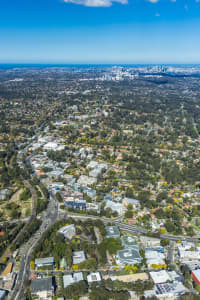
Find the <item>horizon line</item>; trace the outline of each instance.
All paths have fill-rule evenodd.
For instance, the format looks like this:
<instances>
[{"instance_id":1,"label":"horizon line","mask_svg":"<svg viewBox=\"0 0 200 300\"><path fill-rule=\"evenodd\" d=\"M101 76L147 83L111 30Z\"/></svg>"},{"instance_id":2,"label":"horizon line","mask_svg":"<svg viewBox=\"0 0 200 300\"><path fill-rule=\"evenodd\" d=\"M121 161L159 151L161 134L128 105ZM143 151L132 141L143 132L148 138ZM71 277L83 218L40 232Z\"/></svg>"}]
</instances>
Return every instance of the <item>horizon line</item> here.
<instances>
[{"instance_id":1,"label":"horizon line","mask_svg":"<svg viewBox=\"0 0 200 300\"><path fill-rule=\"evenodd\" d=\"M107 62L109 63L103 62L80 62L39 62L1 62L0 60L0 65L75 65L73 66L80 65L121 65L200 65L200 63L198 62L192 62L194 63L188 62L183 62L185 63L179 62L170 62L172 63L166 62L143 62L136 62L138 63L130 62L123 63L115 62Z\"/></svg>"}]
</instances>

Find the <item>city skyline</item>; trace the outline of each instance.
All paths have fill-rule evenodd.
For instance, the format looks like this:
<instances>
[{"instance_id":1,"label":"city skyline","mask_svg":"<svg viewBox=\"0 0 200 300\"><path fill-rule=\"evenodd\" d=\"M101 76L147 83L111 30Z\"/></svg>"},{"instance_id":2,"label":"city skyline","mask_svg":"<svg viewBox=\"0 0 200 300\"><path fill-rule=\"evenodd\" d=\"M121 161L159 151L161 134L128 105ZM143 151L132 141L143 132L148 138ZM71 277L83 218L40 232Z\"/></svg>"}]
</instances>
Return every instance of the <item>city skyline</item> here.
<instances>
[{"instance_id":1,"label":"city skyline","mask_svg":"<svg viewBox=\"0 0 200 300\"><path fill-rule=\"evenodd\" d=\"M0 63L73 63L122 64L170 63L200 63L200 38L200 22L199 17L200 1L196 0L185 1L181 0L114 0L54 0L32 1L19 0L11 2L1 2L0 7Z\"/></svg>"}]
</instances>

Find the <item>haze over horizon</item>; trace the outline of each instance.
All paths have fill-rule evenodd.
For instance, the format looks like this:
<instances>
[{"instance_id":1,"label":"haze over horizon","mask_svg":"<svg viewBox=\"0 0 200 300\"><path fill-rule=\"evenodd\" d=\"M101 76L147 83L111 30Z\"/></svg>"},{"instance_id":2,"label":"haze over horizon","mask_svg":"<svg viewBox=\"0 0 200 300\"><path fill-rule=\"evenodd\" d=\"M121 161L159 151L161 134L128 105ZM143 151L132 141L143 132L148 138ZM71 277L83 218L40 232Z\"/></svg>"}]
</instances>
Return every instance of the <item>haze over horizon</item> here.
<instances>
[{"instance_id":1,"label":"haze over horizon","mask_svg":"<svg viewBox=\"0 0 200 300\"><path fill-rule=\"evenodd\" d=\"M200 63L200 20L199 16L200 10L200 0L194 0L88 0L45 0L41 1L26 0L0 2L0 63L27 63L96 64L152 64L196 64Z\"/></svg>"}]
</instances>

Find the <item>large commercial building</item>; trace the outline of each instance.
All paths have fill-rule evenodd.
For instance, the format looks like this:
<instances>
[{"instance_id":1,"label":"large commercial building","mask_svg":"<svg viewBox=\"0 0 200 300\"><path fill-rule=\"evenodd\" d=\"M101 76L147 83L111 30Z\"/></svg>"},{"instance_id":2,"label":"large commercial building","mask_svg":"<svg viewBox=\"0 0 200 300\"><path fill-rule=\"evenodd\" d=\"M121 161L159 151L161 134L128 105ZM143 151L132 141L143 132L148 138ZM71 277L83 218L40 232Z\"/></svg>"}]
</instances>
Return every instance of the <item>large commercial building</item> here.
<instances>
[{"instance_id":1,"label":"large commercial building","mask_svg":"<svg viewBox=\"0 0 200 300\"><path fill-rule=\"evenodd\" d=\"M160 246L160 239L155 238L146 236L140 236L141 243L145 246L143 247L153 247Z\"/></svg>"},{"instance_id":2,"label":"large commercial building","mask_svg":"<svg viewBox=\"0 0 200 300\"><path fill-rule=\"evenodd\" d=\"M155 285L156 284L162 284L168 282L166 281L170 281L170 278L167 272L168 271L162 270L158 271L152 272L149 273Z\"/></svg>"},{"instance_id":3,"label":"large commercial building","mask_svg":"<svg viewBox=\"0 0 200 300\"><path fill-rule=\"evenodd\" d=\"M164 265L165 263L165 255L162 253L155 251L145 249L145 255L147 262L148 267L150 268L154 265Z\"/></svg>"},{"instance_id":4,"label":"large commercial building","mask_svg":"<svg viewBox=\"0 0 200 300\"><path fill-rule=\"evenodd\" d=\"M120 232L117 226L107 226L105 227L106 233L106 238L119 238L120 236Z\"/></svg>"},{"instance_id":5,"label":"large commercial building","mask_svg":"<svg viewBox=\"0 0 200 300\"><path fill-rule=\"evenodd\" d=\"M76 234L76 230L74 224L70 224L72 225L68 225L63 227L58 230L58 233L60 233L64 235L66 239L67 238L70 239Z\"/></svg>"},{"instance_id":6,"label":"large commercial building","mask_svg":"<svg viewBox=\"0 0 200 300\"><path fill-rule=\"evenodd\" d=\"M133 209L136 209L140 207L140 201L135 199L129 198L124 198L122 204L123 202L123 207L126 208L127 208L130 203L133 207Z\"/></svg>"},{"instance_id":7,"label":"large commercial building","mask_svg":"<svg viewBox=\"0 0 200 300\"><path fill-rule=\"evenodd\" d=\"M86 200L80 199L72 199L68 201L65 201L65 205L68 209L69 208L80 210L86 210Z\"/></svg>"},{"instance_id":8,"label":"large commercial building","mask_svg":"<svg viewBox=\"0 0 200 300\"><path fill-rule=\"evenodd\" d=\"M193 270L191 274L194 281L199 285L200 285L200 269L196 269L198 270Z\"/></svg>"},{"instance_id":9,"label":"large commercial building","mask_svg":"<svg viewBox=\"0 0 200 300\"><path fill-rule=\"evenodd\" d=\"M122 246L123 244L124 248L129 249L134 249L139 250L139 248L136 238L132 236L122 236L121 238Z\"/></svg>"},{"instance_id":10,"label":"large commercial building","mask_svg":"<svg viewBox=\"0 0 200 300\"><path fill-rule=\"evenodd\" d=\"M109 200L107 200L104 208L106 210L108 208L110 208L113 212L117 212L119 216L120 215L121 215L123 211L123 207L121 203L117 203Z\"/></svg>"},{"instance_id":11,"label":"large commercial building","mask_svg":"<svg viewBox=\"0 0 200 300\"><path fill-rule=\"evenodd\" d=\"M184 247L180 246L179 248L178 246L178 253L181 261L188 260L188 259L191 260L200 260L200 252L198 251L192 251L188 250Z\"/></svg>"},{"instance_id":12,"label":"large commercial building","mask_svg":"<svg viewBox=\"0 0 200 300\"><path fill-rule=\"evenodd\" d=\"M97 175L100 175L103 170L103 169L107 169L108 167L109 166L105 163L99 163L95 161L91 161L87 166L87 168L92 169L89 174L90 177L95 177L95 178L99 176Z\"/></svg>"},{"instance_id":13,"label":"large commercial building","mask_svg":"<svg viewBox=\"0 0 200 300\"><path fill-rule=\"evenodd\" d=\"M141 263L142 260L138 250L132 249L125 249L123 250L118 250L117 253L117 258L116 262L121 265L132 265Z\"/></svg>"},{"instance_id":14,"label":"large commercial building","mask_svg":"<svg viewBox=\"0 0 200 300\"><path fill-rule=\"evenodd\" d=\"M48 297L52 297L54 294L54 289L53 278L51 277L46 277L48 278L33 279L31 282L31 287L30 285L31 293L38 296L40 300L41 299L47 299Z\"/></svg>"},{"instance_id":15,"label":"large commercial building","mask_svg":"<svg viewBox=\"0 0 200 300\"><path fill-rule=\"evenodd\" d=\"M180 299L180 296L185 294L186 293L186 289L182 283L180 282L176 282L172 283L168 283L160 284L155 286L155 296L159 299L164 299L162 300L169 299Z\"/></svg>"},{"instance_id":16,"label":"large commercial building","mask_svg":"<svg viewBox=\"0 0 200 300\"><path fill-rule=\"evenodd\" d=\"M95 184L97 181L97 179L93 177L90 177L85 175L81 175L78 180L77 182L80 186L85 187L89 185Z\"/></svg>"},{"instance_id":17,"label":"large commercial building","mask_svg":"<svg viewBox=\"0 0 200 300\"><path fill-rule=\"evenodd\" d=\"M99 212L100 209L98 208L100 208L99 203L93 202L87 202L86 209L88 211L92 211Z\"/></svg>"}]
</instances>

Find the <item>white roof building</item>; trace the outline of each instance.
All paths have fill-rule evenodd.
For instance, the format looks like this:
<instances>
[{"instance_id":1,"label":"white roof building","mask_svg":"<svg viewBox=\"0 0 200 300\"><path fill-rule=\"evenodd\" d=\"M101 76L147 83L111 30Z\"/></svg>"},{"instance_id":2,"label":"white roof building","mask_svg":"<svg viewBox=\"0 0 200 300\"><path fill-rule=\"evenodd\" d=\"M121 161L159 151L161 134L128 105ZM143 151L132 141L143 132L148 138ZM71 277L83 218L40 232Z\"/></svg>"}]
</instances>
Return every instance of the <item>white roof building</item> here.
<instances>
[{"instance_id":1,"label":"white roof building","mask_svg":"<svg viewBox=\"0 0 200 300\"><path fill-rule=\"evenodd\" d=\"M114 212L117 212L119 216L120 214L121 216L123 209L123 207L121 203L118 203L108 200L107 199L106 204L104 208L106 210L108 208L112 208L110 209Z\"/></svg>"},{"instance_id":2,"label":"white roof building","mask_svg":"<svg viewBox=\"0 0 200 300\"><path fill-rule=\"evenodd\" d=\"M186 241L182 241L181 245L179 247L183 248L185 250L189 250L194 247L195 247L195 244L191 242Z\"/></svg>"},{"instance_id":3,"label":"white roof building","mask_svg":"<svg viewBox=\"0 0 200 300\"><path fill-rule=\"evenodd\" d=\"M146 249L145 251L145 255L147 262L148 267L152 267L152 265L164 265L165 263L165 255L162 253L160 253L156 251L148 250Z\"/></svg>"},{"instance_id":4,"label":"white roof building","mask_svg":"<svg viewBox=\"0 0 200 300\"><path fill-rule=\"evenodd\" d=\"M99 210L99 204L94 202L89 203L88 201L86 205L86 210L100 211Z\"/></svg>"},{"instance_id":5,"label":"white roof building","mask_svg":"<svg viewBox=\"0 0 200 300\"><path fill-rule=\"evenodd\" d=\"M102 170L103 169L107 169L108 167L109 166L105 163L100 163L99 165L98 163L98 168Z\"/></svg>"},{"instance_id":6,"label":"white roof building","mask_svg":"<svg viewBox=\"0 0 200 300\"><path fill-rule=\"evenodd\" d=\"M58 233L60 233L64 235L66 239L67 238L70 239L76 234L76 230L74 224L70 224L72 225L68 225L63 227L58 230Z\"/></svg>"},{"instance_id":7,"label":"white roof building","mask_svg":"<svg viewBox=\"0 0 200 300\"><path fill-rule=\"evenodd\" d=\"M78 273L74 273L73 276L74 282L78 282L84 280L83 273L81 272L76 272Z\"/></svg>"},{"instance_id":8,"label":"white roof building","mask_svg":"<svg viewBox=\"0 0 200 300\"><path fill-rule=\"evenodd\" d=\"M43 147L44 150L57 150L58 146L58 144L54 142L50 142L46 143Z\"/></svg>"},{"instance_id":9,"label":"white roof building","mask_svg":"<svg viewBox=\"0 0 200 300\"><path fill-rule=\"evenodd\" d=\"M0 190L0 200L5 200L7 196L9 196L12 192L8 189L2 189L4 190Z\"/></svg>"},{"instance_id":10,"label":"white roof building","mask_svg":"<svg viewBox=\"0 0 200 300\"><path fill-rule=\"evenodd\" d=\"M180 282L176 282L174 283L167 283L156 285L155 290L155 296L159 299L179 299L180 296L185 294L186 293L186 289L182 283Z\"/></svg>"},{"instance_id":11,"label":"white roof building","mask_svg":"<svg viewBox=\"0 0 200 300\"><path fill-rule=\"evenodd\" d=\"M118 227L116 226L107 226L105 227L106 233L106 238L119 238L120 236L120 232Z\"/></svg>"},{"instance_id":12,"label":"white roof building","mask_svg":"<svg viewBox=\"0 0 200 300\"><path fill-rule=\"evenodd\" d=\"M146 260L147 259L157 259L155 258L165 259L165 255L162 253L156 252L158 251L148 250L146 248L145 253Z\"/></svg>"},{"instance_id":13,"label":"white roof building","mask_svg":"<svg viewBox=\"0 0 200 300\"><path fill-rule=\"evenodd\" d=\"M87 279L88 283L97 282L101 281L101 277L99 272L95 272L97 273L92 273L87 276Z\"/></svg>"},{"instance_id":14,"label":"white roof building","mask_svg":"<svg viewBox=\"0 0 200 300\"><path fill-rule=\"evenodd\" d=\"M92 177L96 177L94 178L98 177L99 173L100 175L102 170L100 168L97 168L93 169L91 172L90 170L89 176Z\"/></svg>"},{"instance_id":15,"label":"white roof building","mask_svg":"<svg viewBox=\"0 0 200 300\"><path fill-rule=\"evenodd\" d=\"M179 283L182 279L180 275L175 271L169 271L168 274L170 277L171 281L179 281Z\"/></svg>"},{"instance_id":16,"label":"white roof building","mask_svg":"<svg viewBox=\"0 0 200 300\"><path fill-rule=\"evenodd\" d=\"M140 201L135 199L129 198L125 198L124 197L123 202L124 207L127 207L129 203L130 204L134 207L132 208L136 208L140 207Z\"/></svg>"},{"instance_id":17,"label":"white roof building","mask_svg":"<svg viewBox=\"0 0 200 300\"><path fill-rule=\"evenodd\" d=\"M56 150L58 151L63 150L65 149L65 145L64 144L60 144L60 146L59 144Z\"/></svg>"},{"instance_id":18,"label":"white roof building","mask_svg":"<svg viewBox=\"0 0 200 300\"><path fill-rule=\"evenodd\" d=\"M44 136L46 137L39 136L38 141L40 143L46 143L52 139L50 136Z\"/></svg>"},{"instance_id":19,"label":"white roof building","mask_svg":"<svg viewBox=\"0 0 200 300\"><path fill-rule=\"evenodd\" d=\"M73 264L78 264L86 260L85 254L84 251L75 251L73 254Z\"/></svg>"},{"instance_id":20,"label":"white roof building","mask_svg":"<svg viewBox=\"0 0 200 300\"><path fill-rule=\"evenodd\" d=\"M91 162L87 165L87 169L88 168L92 169L97 167L98 163L99 162L93 161L89 161Z\"/></svg>"},{"instance_id":21,"label":"white roof building","mask_svg":"<svg viewBox=\"0 0 200 300\"><path fill-rule=\"evenodd\" d=\"M98 176L102 171L103 169L107 169L108 167L109 166L105 163L99 163L95 161L91 161L87 166L87 168L92 169L89 174L90 177L98 177Z\"/></svg>"},{"instance_id":22,"label":"white roof building","mask_svg":"<svg viewBox=\"0 0 200 300\"><path fill-rule=\"evenodd\" d=\"M62 177L64 174L64 170L60 169L56 169L52 171L47 173L48 177L52 177L57 178Z\"/></svg>"},{"instance_id":23,"label":"white roof building","mask_svg":"<svg viewBox=\"0 0 200 300\"><path fill-rule=\"evenodd\" d=\"M150 268L154 265L164 265L165 263L166 262L162 259L158 257L159 258L153 258L147 259L147 264L149 269Z\"/></svg>"},{"instance_id":24,"label":"white roof building","mask_svg":"<svg viewBox=\"0 0 200 300\"><path fill-rule=\"evenodd\" d=\"M68 274L70 275L64 275L63 278L63 287L65 288L70 285L78 282L84 280L83 275L83 273L81 272L76 272L78 273L74 273L73 275Z\"/></svg>"},{"instance_id":25,"label":"white roof building","mask_svg":"<svg viewBox=\"0 0 200 300\"><path fill-rule=\"evenodd\" d=\"M44 258L39 258L35 259L35 264L38 268L39 267L50 265L54 265L54 257L46 257Z\"/></svg>"},{"instance_id":26,"label":"white roof building","mask_svg":"<svg viewBox=\"0 0 200 300\"><path fill-rule=\"evenodd\" d=\"M63 278L63 287L65 288L70 285L74 283L74 281L72 275L64 275Z\"/></svg>"},{"instance_id":27,"label":"white roof building","mask_svg":"<svg viewBox=\"0 0 200 300\"><path fill-rule=\"evenodd\" d=\"M168 271L162 270L161 271L151 272L150 271L150 275L154 283L154 284L158 284L167 283L165 282L170 281L170 278L167 272Z\"/></svg>"},{"instance_id":28,"label":"white roof building","mask_svg":"<svg viewBox=\"0 0 200 300\"><path fill-rule=\"evenodd\" d=\"M132 265L136 264L141 263L142 260L140 255L139 250L133 249L124 249L122 250L118 250L117 252L117 256L116 263L120 265Z\"/></svg>"},{"instance_id":29,"label":"white roof building","mask_svg":"<svg viewBox=\"0 0 200 300\"><path fill-rule=\"evenodd\" d=\"M146 247L160 246L160 239L155 238L151 237L144 236L140 236L140 239L143 245Z\"/></svg>"},{"instance_id":30,"label":"white roof building","mask_svg":"<svg viewBox=\"0 0 200 300\"><path fill-rule=\"evenodd\" d=\"M200 253L199 251L195 251L185 250L185 248L183 247L178 247L178 252L181 260L182 259L192 259L190 260L200 259Z\"/></svg>"},{"instance_id":31,"label":"white roof building","mask_svg":"<svg viewBox=\"0 0 200 300\"><path fill-rule=\"evenodd\" d=\"M195 278L199 283L200 281L200 269L196 269L198 270L194 270L192 271L193 279L195 276Z\"/></svg>"},{"instance_id":32,"label":"white roof building","mask_svg":"<svg viewBox=\"0 0 200 300\"><path fill-rule=\"evenodd\" d=\"M96 183L97 179L93 177L90 177L85 175L81 175L78 180L77 183L82 186L86 186L91 185L95 183Z\"/></svg>"}]
</instances>

